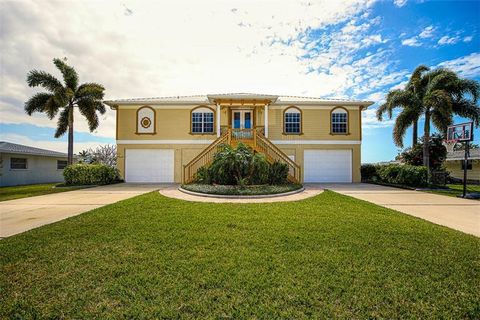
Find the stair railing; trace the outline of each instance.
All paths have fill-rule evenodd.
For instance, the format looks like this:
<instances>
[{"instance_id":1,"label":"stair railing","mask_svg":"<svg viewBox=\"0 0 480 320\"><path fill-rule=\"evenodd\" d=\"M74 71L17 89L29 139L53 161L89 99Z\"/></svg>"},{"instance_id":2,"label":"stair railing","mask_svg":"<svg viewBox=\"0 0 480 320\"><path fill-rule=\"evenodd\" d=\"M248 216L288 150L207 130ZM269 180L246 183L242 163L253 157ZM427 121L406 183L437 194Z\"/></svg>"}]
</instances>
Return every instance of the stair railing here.
<instances>
[{"instance_id":1,"label":"stair railing","mask_svg":"<svg viewBox=\"0 0 480 320\"><path fill-rule=\"evenodd\" d=\"M183 179L184 183L189 183L193 181L196 173L202 167L210 164L213 160L214 156L218 150L218 147L222 144L237 145L240 141L252 147L258 152L264 153L270 162L278 161L278 162L287 164L288 168L288 177L291 182L299 183L301 179L301 172L300 166L291 159L282 151L258 130L254 129L236 129L228 128L223 134L208 146L199 154L191 160L188 164L184 166L184 175Z\"/></svg>"},{"instance_id":2,"label":"stair railing","mask_svg":"<svg viewBox=\"0 0 480 320\"><path fill-rule=\"evenodd\" d=\"M289 171L289 180L296 183L300 183L301 177L300 166L291 159L282 151L274 144L260 132L256 131L255 144L255 149L260 152L265 154L271 161L276 161L287 164Z\"/></svg>"},{"instance_id":3,"label":"stair railing","mask_svg":"<svg viewBox=\"0 0 480 320\"><path fill-rule=\"evenodd\" d=\"M214 141L188 163L184 167L184 175L183 179L184 183L188 183L192 182L198 170L202 167L211 163L218 148L222 144L230 144L231 136L231 130L229 129Z\"/></svg>"}]
</instances>

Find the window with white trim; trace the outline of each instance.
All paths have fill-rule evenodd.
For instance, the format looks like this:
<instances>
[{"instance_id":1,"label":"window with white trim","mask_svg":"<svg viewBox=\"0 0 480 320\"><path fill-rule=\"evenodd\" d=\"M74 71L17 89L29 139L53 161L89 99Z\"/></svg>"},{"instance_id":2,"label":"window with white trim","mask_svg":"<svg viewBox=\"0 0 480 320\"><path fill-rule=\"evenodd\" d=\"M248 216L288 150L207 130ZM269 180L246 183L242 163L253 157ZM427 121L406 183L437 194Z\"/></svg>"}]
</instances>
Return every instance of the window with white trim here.
<instances>
[{"instance_id":1,"label":"window with white trim","mask_svg":"<svg viewBox=\"0 0 480 320\"><path fill-rule=\"evenodd\" d=\"M345 109L339 108L336 109L331 112L331 125L332 133L335 134L344 134L348 133L348 113Z\"/></svg>"},{"instance_id":2,"label":"window with white trim","mask_svg":"<svg viewBox=\"0 0 480 320\"><path fill-rule=\"evenodd\" d=\"M67 165L67 161L65 160L57 160L57 170L63 170Z\"/></svg>"},{"instance_id":3,"label":"window with white trim","mask_svg":"<svg viewBox=\"0 0 480 320\"><path fill-rule=\"evenodd\" d=\"M27 169L27 159L25 158L10 158L10 169Z\"/></svg>"},{"instance_id":4,"label":"window with white trim","mask_svg":"<svg viewBox=\"0 0 480 320\"><path fill-rule=\"evenodd\" d=\"M213 111L208 108L196 108L192 113L192 133L214 133L214 115Z\"/></svg>"},{"instance_id":5,"label":"window with white trim","mask_svg":"<svg viewBox=\"0 0 480 320\"><path fill-rule=\"evenodd\" d=\"M301 111L295 108L290 108L285 111L284 116L284 123L285 127L284 129L285 133L290 134L297 134L301 133Z\"/></svg>"}]
</instances>

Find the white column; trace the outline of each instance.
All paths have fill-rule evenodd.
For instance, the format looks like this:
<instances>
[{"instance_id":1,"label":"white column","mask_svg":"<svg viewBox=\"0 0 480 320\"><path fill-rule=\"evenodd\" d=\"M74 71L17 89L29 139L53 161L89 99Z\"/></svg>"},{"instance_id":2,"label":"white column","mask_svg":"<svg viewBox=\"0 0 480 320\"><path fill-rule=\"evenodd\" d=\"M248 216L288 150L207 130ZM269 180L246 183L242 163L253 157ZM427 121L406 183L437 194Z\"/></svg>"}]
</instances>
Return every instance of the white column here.
<instances>
[{"instance_id":1,"label":"white column","mask_svg":"<svg viewBox=\"0 0 480 320\"><path fill-rule=\"evenodd\" d=\"M265 137L269 138L268 137L268 131L269 133L268 128L268 106L270 105L266 104L264 110L264 123L265 121L264 125Z\"/></svg>"},{"instance_id":2,"label":"white column","mask_svg":"<svg viewBox=\"0 0 480 320\"><path fill-rule=\"evenodd\" d=\"M216 106L216 125L217 137L220 137L221 133L220 117L221 109L220 104L217 103Z\"/></svg>"}]
</instances>

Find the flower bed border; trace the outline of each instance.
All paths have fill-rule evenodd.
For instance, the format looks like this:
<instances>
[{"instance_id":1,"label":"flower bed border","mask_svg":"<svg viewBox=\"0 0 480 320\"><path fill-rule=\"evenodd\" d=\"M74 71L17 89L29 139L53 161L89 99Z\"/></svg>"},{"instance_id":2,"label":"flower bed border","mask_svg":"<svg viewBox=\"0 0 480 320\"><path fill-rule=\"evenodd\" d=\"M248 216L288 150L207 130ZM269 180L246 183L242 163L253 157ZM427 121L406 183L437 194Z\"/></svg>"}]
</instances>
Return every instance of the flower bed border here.
<instances>
[{"instance_id":1,"label":"flower bed border","mask_svg":"<svg viewBox=\"0 0 480 320\"><path fill-rule=\"evenodd\" d=\"M210 198L233 199L255 199L270 198L286 196L296 194L305 191L304 185L299 189L281 193L270 194L254 195L226 195L206 193L196 192L185 189L180 186L178 189L180 191L187 194L197 196Z\"/></svg>"}]
</instances>

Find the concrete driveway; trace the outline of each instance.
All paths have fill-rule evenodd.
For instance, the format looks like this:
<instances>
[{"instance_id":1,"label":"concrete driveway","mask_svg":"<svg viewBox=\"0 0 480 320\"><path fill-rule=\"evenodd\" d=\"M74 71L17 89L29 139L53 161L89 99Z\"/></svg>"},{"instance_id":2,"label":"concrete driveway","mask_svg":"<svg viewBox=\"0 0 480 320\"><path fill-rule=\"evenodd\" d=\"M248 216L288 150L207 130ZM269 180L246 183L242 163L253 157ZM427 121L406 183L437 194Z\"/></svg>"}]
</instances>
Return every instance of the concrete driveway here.
<instances>
[{"instance_id":1,"label":"concrete driveway","mask_svg":"<svg viewBox=\"0 0 480 320\"><path fill-rule=\"evenodd\" d=\"M84 189L60 193L13 200L0 202L0 238L11 236L22 232L71 217L80 214L84 212L139 195L167 187L169 185L137 184L126 184L124 183Z\"/></svg>"},{"instance_id":2,"label":"concrete driveway","mask_svg":"<svg viewBox=\"0 0 480 320\"><path fill-rule=\"evenodd\" d=\"M479 201L432 194L424 192L394 188L370 184L322 184L323 187L339 193L363 200L408 214L417 217L470 234L480 237L480 203Z\"/></svg>"}]
</instances>

